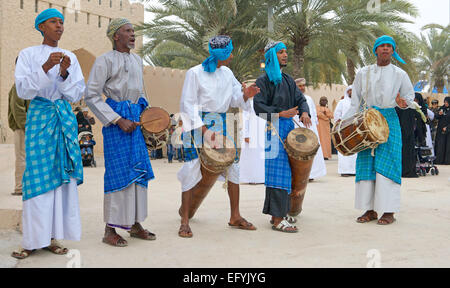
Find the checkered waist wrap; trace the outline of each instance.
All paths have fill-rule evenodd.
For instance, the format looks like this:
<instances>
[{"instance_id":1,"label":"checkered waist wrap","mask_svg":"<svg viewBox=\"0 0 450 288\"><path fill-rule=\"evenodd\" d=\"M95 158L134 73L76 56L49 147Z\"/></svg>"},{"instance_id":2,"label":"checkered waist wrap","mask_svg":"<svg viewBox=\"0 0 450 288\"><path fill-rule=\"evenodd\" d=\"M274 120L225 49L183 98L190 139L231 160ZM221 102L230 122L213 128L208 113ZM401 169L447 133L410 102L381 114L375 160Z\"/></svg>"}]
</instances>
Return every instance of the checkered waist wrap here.
<instances>
[{"instance_id":1,"label":"checkered waist wrap","mask_svg":"<svg viewBox=\"0 0 450 288\"><path fill-rule=\"evenodd\" d=\"M388 124L390 133L387 143L379 145L374 152L375 158L371 154L372 150L368 149L358 153L356 165L356 182L365 181L372 181L376 180L376 173L380 174L396 183L401 184L402 166L402 139L401 128L396 110L393 108L385 109L381 109L377 107L373 107L376 109L384 116Z\"/></svg>"},{"instance_id":2,"label":"checkered waist wrap","mask_svg":"<svg viewBox=\"0 0 450 288\"><path fill-rule=\"evenodd\" d=\"M203 143L202 133L201 129L196 129L182 134L182 137L184 153L185 161L189 162L199 158L196 147L201 148ZM219 132L223 134L221 135L227 136L227 132L226 121L227 114L225 113L205 112L201 112L202 121L204 122L206 127L210 130L214 132ZM239 158L236 156L236 160ZM233 141L235 144L236 145L235 141ZM195 143L195 146L192 144Z\"/></svg>"},{"instance_id":3,"label":"checkered waist wrap","mask_svg":"<svg viewBox=\"0 0 450 288\"><path fill-rule=\"evenodd\" d=\"M26 167L23 178L23 201L39 196L70 182L71 178L76 178L78 186L83 183L83 171L81 154L78 142L78 127L75 115L73 113L70 104L65 100L61 99L54 102L41 97L36 97L30 104L27 116L25 132Z\"/></svg>"},{"instance_id":4,"label":"checkered waist wrap","mask_svg":"<svg viewBox=\"0 0 450 288\"><path fill-rule=\"evenodd\" d=\"M148 188L148 181L155 178L153 172L148 152L142 132L139 127L132 133L126 133L122 131L118 125L112 125L103 128L104 144L105 171L104 180L104 190L106 194L117 192L122 190L134 183L138 184ZM144 98L140 98L137 104L134 104L129 101L117 102L109 98L105 101L113 110L123 118L135 122L139 122L141 113L145 110L148 104Z\"/></svg>"},{"instance_id":5,"label":"checkered waist wrap","mask_svg":"<svg viewBox=\"0 0 450 288\"><path fill-rule=\"evenodd\" d=\"M291 192L292 178L292 174L287 152L276 134L269 125L266 133L265 166L265 186L267 187L286 190L289 195ZM280 118L278 119L273 119L272 125L277 131L282 140L285 141L288 135L295 127L291 118Z\"/></svg>"}]
</instances>

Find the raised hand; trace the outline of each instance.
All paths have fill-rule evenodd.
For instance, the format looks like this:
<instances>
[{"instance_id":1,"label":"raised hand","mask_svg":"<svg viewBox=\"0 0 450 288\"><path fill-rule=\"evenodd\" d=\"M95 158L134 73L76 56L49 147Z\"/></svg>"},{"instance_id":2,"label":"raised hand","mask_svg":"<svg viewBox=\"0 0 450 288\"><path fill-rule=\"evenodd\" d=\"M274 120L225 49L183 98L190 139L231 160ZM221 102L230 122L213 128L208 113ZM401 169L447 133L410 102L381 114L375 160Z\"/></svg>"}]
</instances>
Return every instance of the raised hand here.
<instances>
[{"instance_id":1,"label":"raised hand","mask_svg":"<svg viewBox=\"0 0 450 288\"><path fill-rule=\"evenodd\" d=\"M67 70L71 65L71 60L69 56L65 55L62 60L60 66L60 74L65 77L67 76Z\"/></svg>"},{"instance_id":2,"label":"raised hand","mask_svg":"<svg viewBox=\"0 0 450 288\"><path fill-rule=\"evenodd\" d=\"M259 89L255 83L254 83L248 87L243 83L242 85L243 89L244 97L246 101L251 98L252 98L259 93L260 93L260 87Z\"/></svg>"},{"instance_id":3,"label":"raised hand","mask_svg":"<svg viewBox=\"0 0 450 288\"><path fill-rule=\"evenodd\" d=\"M61 63L62 60L64 56L65 55L61 52L53 52L55 53L51 53L48 59L43 65L42 67L45 73L46 73L50 70L55 66ZM69 60L70 62L70 57Z\"/></svg>"},{"instance_id":4,"label":"raised hand","mask_svg":"<svg viewBox=\"0 0 450 288\"><path fill-rule=\"evenodd\" d=\"M292 118L299 114L298 110L298 106L297 106L293 108L285 111L283 111L279 113L279 117L286 118Z\"/></svg>"}]
</instances>

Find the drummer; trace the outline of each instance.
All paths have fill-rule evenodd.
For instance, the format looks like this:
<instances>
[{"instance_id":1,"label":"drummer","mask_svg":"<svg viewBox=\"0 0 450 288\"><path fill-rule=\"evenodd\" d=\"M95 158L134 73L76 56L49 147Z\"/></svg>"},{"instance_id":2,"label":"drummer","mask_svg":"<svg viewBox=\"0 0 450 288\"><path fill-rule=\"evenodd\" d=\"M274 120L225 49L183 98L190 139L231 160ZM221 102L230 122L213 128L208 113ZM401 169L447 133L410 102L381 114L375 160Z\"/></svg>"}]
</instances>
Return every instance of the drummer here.
<instances>
[{"instance_id":1,"label":"drummer","mask_svg":"<svg viewBox=\"0 0 450 288\"><path fill-rule=\"evenodd\" d=\"M266 73L258 78L256 82L261 91L254 97L254 110L259 117L271 122L284 141L291 130L295 129L292 118L299 114L300 120L308 129L312 124L307 101L291 76L282 72L282 68L286 67L288 62L288 56L287 49L284 43L280 42L271 42L265 47ZM265 180L266 190L266 194L263 213L272 216L271 222L273 230L289 233L294 233L298 232L298 228L292 225L283 217L287 217L290 207L290 198L292 177L291 176L291 169L286 151L278 138L271 131L267 133L266 142L266 175Z\"/></svg>"},{"instance_id":2,"label":"drummer","mask_svg":"<svg viewBox=\"0 0 450 288\"><path fill-rule=\"evenodd\" d=\"M179 172L178 177L182 187L182 206L180 211L182 216L180 228L178 233L181 238L192 238L193 234L189 224L189 208L191 204L191 191L202 179L200 164L196 150L192 145L187 146L188 138L198 143L199 136L203 134L206 141L215 147L215 133L225 133L226 129L221 123L226 123L226 113L230 107L239 107L246 110L250 108L248 99L253 97L260 90L254 85L246 87L238 82L233 73L228 67L233 57L232 52L233 48L232 39L227 36L215 36L209 40L209 49L211 56L200 65L194 67L187 71L184 84L180 106L180 113L183 123L183 140L185 144L184 153L186 162ZM245 230L256 230L255 226L240 215L239 206L239 165L235 163L229 169L227 173L228 177L227 187L230 200L231 214L229 226Z\"/></svg>"},{"instance_id":3,"label":"drummer","mask_svg":"<svg viewBox=\"0 0 450 288\"><path fill-rule=\"evenodd\" d=\"M377 63L363 68L357 74L354 82L351 107L342 119L348 119L361 110L362 97L364 98L368 106L379 110L388 122L390 135L387 143L380 145L375 151L367 150L358 153L356 168L356 185L355 208L367 212L356 220L359 224L378 220L378 225L389 225L395 221L394 214L399 212L400 207L402 164L402 140L401 129L395 106L403 109L414 108L414 90L410 79L405 71L391 63L392 56L403 65L407 63L397 54L396 43L392 37L386 35L377 39L373 48L373 52L377 57ZM383 214L379 221L377 211Z\"/></svg>"},{"instance_id":4,"label":"drummer","mask_svg":"<svg viewBox=\"0 0 450 288\"><path fill-rule=\"evenodd\" d=\"M143 88L143 62L139 56L130 52L135 46L135 35L133 25L126 19L113 19L107 30L107 36L113 44L113 50L97 58L90 73L85 99L88 106L96 116L103 124L105 169L104 182L104 220L106 224L103 242L116 247L124 247L128 245L127 241L115 231L116 227L126 231L133 237L145 240L156 240L156 235L142 228L141 224L147 217L147 191L148 181L154 178L153 172L145 142L139 124L139 119L141 114L148 105ZM103 92L107 98L105 103L102 97Z\"/></svg>"}]
</instances>

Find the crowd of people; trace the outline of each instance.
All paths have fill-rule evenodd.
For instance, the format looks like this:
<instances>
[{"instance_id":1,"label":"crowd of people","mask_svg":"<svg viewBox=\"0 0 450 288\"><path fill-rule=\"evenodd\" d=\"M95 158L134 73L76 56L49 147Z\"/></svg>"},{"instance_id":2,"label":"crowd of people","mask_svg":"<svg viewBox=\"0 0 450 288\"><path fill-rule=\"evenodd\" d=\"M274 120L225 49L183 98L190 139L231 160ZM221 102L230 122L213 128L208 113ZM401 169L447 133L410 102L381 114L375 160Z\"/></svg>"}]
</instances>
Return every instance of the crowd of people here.
<instances>
[{"instance_id":1,"label":"crowd of people","mask_svg":"<svg viewBox=\"0 0 450 288\"><path fill-rule=\"evenodd\" d=\"M355 208L366 212L355 220L359 223L376 222L380 225L390 225L396 221L394 214L400 212L400 193L402 182L402 159L409 148L433 147L431 135L435 135L435 163L450 164L450 98L446 98L443 107L434 102L429 110L422 96L414 93L412 84L406 72L391 63L392 56L404 64L397 52L395 39L387 35L376 39L373 50L377 63L361 68L332 115L327 98L321 98L318 107L306 93L306 79L295 80L282 70L288 65L288 48L282 41L270 42L265 48L265 73L248 86L239 82L229 67L233 57L233 42L229 36L219 35L209 39L210 58L187 71L180 103L180 117L170 126L167 148L170 163L175 155L184 164L176 176L180 183L182 199L179 214L181 218L178 236L184 238L193 238L190 219L201 201L217 180L225 182L230 202L229 227L254 232L257 228L243 217L240 210L240 187L243 177L250 183L265 183L265 196L262 213L271 217L268 222L275 232L298 233L297 220L291 213L295 195L305 198L305 183L324 176L326 172L325 160L332 158L331 122L341 123L368 108L375 109L387 122L389 133L387 141L351 156L339 155L339 174L346 177L355 176ZM57 46L64 32L64 15L56 9L50 8L40 13L35 20L35 27L44 37L42 45L26 48L19 53L15 73L15 85L10 94L10 124L16 138L16 185L14 193L23 197L23 246L11 255L24 260L37 249L45 249L60 256L69 252L58 240L81 241L81 226L78 188L83 182L83 158L78 133L91 132L94 122L85 109L75 116L70 103L77 103L84 97L88 108L103 125L104 158L105 162L103 211L104 229L103 243L117 247L125 247L129 244L117 231L125 231L132 237L147 241L156 240L156 235L140 225L148 218L148 185L155 177L152 166L150 155L141 129L140 116L150 106L143 87L143 60L131 51L135 46L135 31L129 20L122 18L113 19L106 30L113 49L96 59L86 85L76 55ZM225 115L232 108L242 108L247 120L243 133L244 155L239 163L239 152L231 155L232 164L214 174L202 160L198 147L205 144L214 149L221 147L221 140L236 137L227 133ZM306 173L302 188L296 185L292 159L287 148L287 139L297 125L309 130L320 145L312 155L317 155ZM309 139L304 135L298 135L294 141L304 143ZM265 142L256 153L252 141ZM248 170L260 170L252 174Z\"/></svg>"}]
</instances>

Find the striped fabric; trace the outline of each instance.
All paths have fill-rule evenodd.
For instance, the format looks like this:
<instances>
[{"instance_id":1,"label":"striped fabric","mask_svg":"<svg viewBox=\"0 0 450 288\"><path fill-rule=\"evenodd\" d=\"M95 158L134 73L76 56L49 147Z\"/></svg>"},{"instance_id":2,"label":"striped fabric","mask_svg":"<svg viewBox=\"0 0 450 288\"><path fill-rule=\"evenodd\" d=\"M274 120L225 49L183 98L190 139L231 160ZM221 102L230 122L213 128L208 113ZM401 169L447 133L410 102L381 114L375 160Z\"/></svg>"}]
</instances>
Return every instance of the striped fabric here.
<instances>
[{"instance_id":1,"label":"striped fabric","mask_svg":"<svg viewBox=\"0 0 450 288\"><path fill-rule=\"evenodd\" d=\"M379 146L375 151L375 158L371 154L372 150L370 149L358 153L356 167L356 182L365 181L367 180L372 181L376 181L376 173L380 174L396 183L401 184L402 166L402 138L401 129L397 113L394 108L386 109L381 109L374 107L376 109L386 118L390 131L388 142Z\"/></svg>"},{"instance_id":2,"label":"striped fabric","mask_svg":"<svg viewBox=\"0 0 450 288\"><path fill-rule=\"evenodd\" d=\"M272 130L268 129L266 136L266 148L265 152L266 157L265 164L265 186L267 187L286 190L289 195L291 192L292 179L291 174L291 169L287 153L285 150L283 145L277 135ZM288 118L279 118L278 120L274 119L272 124L278 132L283 141L285 141L289 133L295 128L292 119Z\"/></svg>"},{"instance_id":3,"label":"striped fabric","mask_svg":"<svg viewBox=\"0 0 450 288\"><path fill-rule=\"evenodd\" d=\"M122 131L118 125L112 125L103 128L104 144L105 171L104 180L104 190L106 194L117 192L122 190L134 183L138 184L144 187L148 187L148 181L155 178L153 172L144 138L141 129L137 128L133 133L126 133ZM117 102L108 97L106 103L117 113L123 118L139 123L140 115L148 105L147 101L141 97L137 104L133 104L129 101Z\"/></svg>"},{"instance_id":4,"label":"striped fabric","mask_svg":"<svg viewBox=\"0 0 450 288\"><path fill-rule=\"evenodd\" d=\"M73 113L70 104L65 100L61 99L54 102L41 97L36 97L30 104L28 112L25 131L26 167L23 178L23 201L33 198L60 187L61 185L70 183L70 179L73 178L77 180L78 185L83 184L83 171L81 154L78 142L78 127L75 115Z\"/></svg>"}]
</instances>

